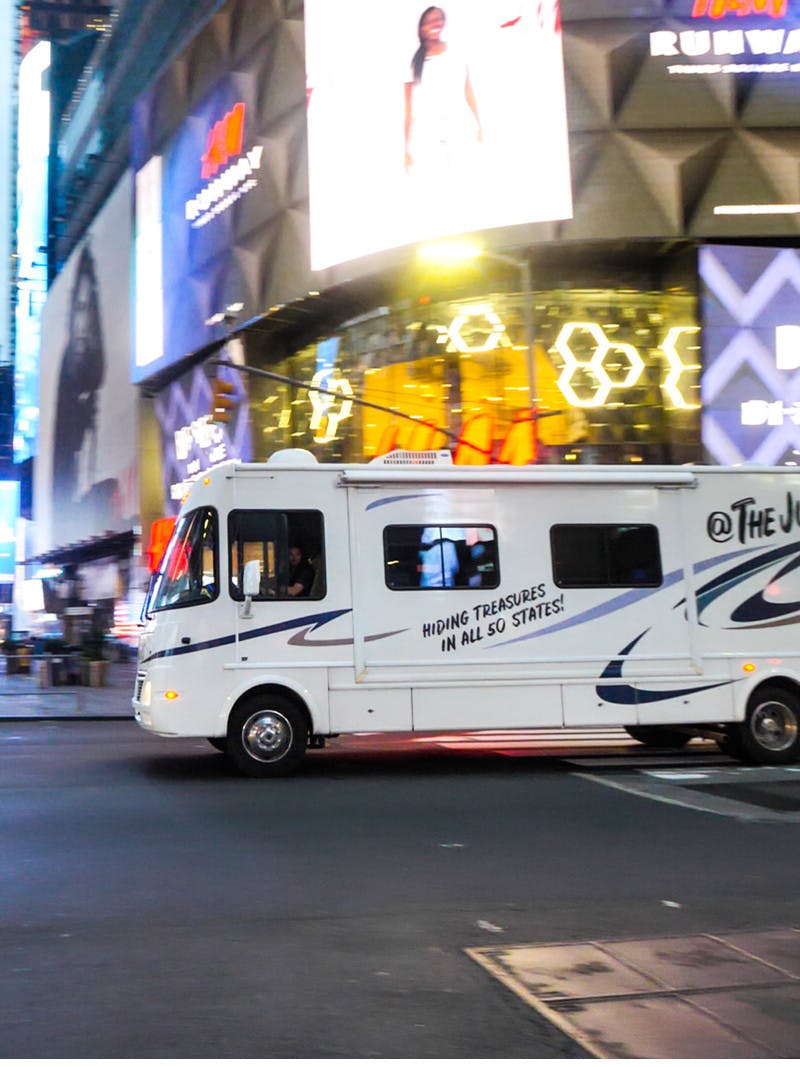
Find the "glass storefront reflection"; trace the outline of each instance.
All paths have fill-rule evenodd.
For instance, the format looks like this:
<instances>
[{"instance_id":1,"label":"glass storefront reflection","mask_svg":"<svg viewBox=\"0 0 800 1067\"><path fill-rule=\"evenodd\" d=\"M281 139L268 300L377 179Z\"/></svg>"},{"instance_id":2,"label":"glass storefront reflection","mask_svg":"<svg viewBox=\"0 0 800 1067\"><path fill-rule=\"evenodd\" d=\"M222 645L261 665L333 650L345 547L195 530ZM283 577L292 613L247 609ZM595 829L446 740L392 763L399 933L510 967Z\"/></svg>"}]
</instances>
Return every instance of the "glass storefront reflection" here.
<instances>
[{"instance_id":1,"label":"glass storefront reflection","mask_svg":"<svg viewBox=\"0 0 800 1067\"><path fill-rule=\"evenodd\" d=\"M454 446L469 424L480 434L490 459L514 462L541 462L687 462L700 460L700 343L694 297L682 292L637 292L598 290L571 290L534 293L534 349L531 361L526 342L523 294L499 293L476 299L379 308L373 313L331 329L329 337L268 366L271 370L315 385L312 391L253 378L250 383L254 455L260 459L283 447L306 447L323 460L362 461L395 447L418 449ZM537 413L535 444L519 449L532 395ZM355 397L371 403L374 409L352 402ZM378 409L390 408L409 419ZM528 381L531 362L535 381Z\"/></svg>"}]
</instances>

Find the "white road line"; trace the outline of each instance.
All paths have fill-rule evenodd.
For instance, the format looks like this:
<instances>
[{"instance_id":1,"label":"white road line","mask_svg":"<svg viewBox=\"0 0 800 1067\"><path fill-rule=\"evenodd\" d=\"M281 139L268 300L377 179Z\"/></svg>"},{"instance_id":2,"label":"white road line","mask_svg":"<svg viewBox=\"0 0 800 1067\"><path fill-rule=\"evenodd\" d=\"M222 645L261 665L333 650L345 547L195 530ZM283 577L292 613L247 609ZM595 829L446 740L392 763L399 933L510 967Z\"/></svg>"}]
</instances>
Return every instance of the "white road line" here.
<instances>
[{"instance_id":1,"label":"white road line","mask_svg":"<svg viewBox=\"0 0 800 1067\"><path fill-rule=\"evenodd\" d=\"M604 787L613 789L648 800L724 817L735 818L747 822L800 822L800 811L778 811L749 802L707 793L694 793L687 789L682 789L679 781L660 780L648 772L639 770L639 775L649 775L650 782L641 777L637 786L637 775L627 775L624 779L579 772L574 776ZM727 768L707 776L712 781L722 782L738 777ZM783 768L760 768L766 772ZM767 781L772 776L766 773Z\"/></svg>"},{"instance_id":2,"label":"white road line","mask_svg":"<svg viewBox=\"0 0 800 1067\"><path fill-rule=\"evenodd\" d=\"M690 802L670 795L658 794L643 788L639 788L629 783L584 773L579 773L575 776L602 786L620 791L646 799L676 806L718 814L723 814L715 808L709 808L698 802Z\"/></svg>"}]
</instances>

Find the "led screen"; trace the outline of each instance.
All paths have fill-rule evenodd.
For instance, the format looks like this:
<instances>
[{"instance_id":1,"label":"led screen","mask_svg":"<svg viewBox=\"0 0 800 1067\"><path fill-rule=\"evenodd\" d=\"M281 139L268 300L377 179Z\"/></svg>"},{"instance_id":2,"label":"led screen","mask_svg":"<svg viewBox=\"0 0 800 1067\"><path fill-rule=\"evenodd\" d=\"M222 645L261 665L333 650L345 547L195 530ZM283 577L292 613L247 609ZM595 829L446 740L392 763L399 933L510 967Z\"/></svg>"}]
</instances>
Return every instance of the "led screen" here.
<instances>
[{"instance_id":1,"label":"led screen","mask_svg":"<svg viewBox=\"0 0 800 1067\"><path fill-rule=\"evenodd\" d=\"M0 100L6 101L0 109L0 247L10 250L12 242L12 199L11 188L13 136L12 129L12 110L11 103L14 93L15 72L18 61L16 54L15 28L17 16L16 6L7 4L0 6ZM4 353L10 351L10 318L11 302L4 299L0 305L0 344ZM4 294L11 290L11 258L4 254L0 259L0 286Z\"/></svg>"},{"instance_id":2,"label":"led screen","mask_svg":"<svg viewBox=\"0 0 800 1067\"><path fill-rule=\"evenodd\" d=\"M142 382L224 335L226 315L235 315L240 323L308 291L306 214L305 95L301 28L296 19L278 19L271 5L231 3L192 45L180 76L164 78L140 98L134 109L131 135L135 182L136 338L132 363L133 381ZM242 26L236 54L208 60L209 39L226 36L229 17Z\"/></svg>"},{"instance_id":3,"label":"led screen","mask_svg":"<svg viewBox=\"0 0 800 1067\"><path fill-rule=\"evenodd\" d=\"M768 78L794 76L794 84L800 69L798 58L798 14L788 0L694 0L687 18L674 19L650 33L650 54L662 62L670 77L704 77L760 75Z\"/></svg>"},{"instance_id":4,"label":"led screen","mask_svg":"<svg viewBox=\"0 0 800 1067\"><path fill-rule=\"evenodd\" d=\"M51 286L42 317L40 392L41 421L34 479L34 506L39 551L129 528L138 521L139 503L137 393L129 381L131 219L132 178L126 173Z\"/></svg>"},{"instance_id":5,"label":"led screen","mask_svg":"<svg viewBox=\"0 0 800 1067\"><path fill-rule=\"evenodd\" d=\"M45 249L47 242L47 188L50 141L50 94L46 89L50 60L50 43L41 41L29 52L20 65L19 92L17 196L17 249L18 259L15 352L15 413L14 460L21 463L36 452L39 417L38 397L39 355L41 339L41 313L47 291L47 267Z\"/></svg>"},{"instance_id":6,"label":"led screen","mask_svg":"<svg viewBox=\"0 0 800 1067\"><path fill-rule=\"evenodd\" d=\"M187 117L162 154L153 154L136 170L135 195L136 344L132 377L138 382L217 337L210 324L213 317L235 303L247 317L260 310L252 275L260 269L258 256L249 266L243 263L237 244L243 233L252 239L253 229L269 215L269 183L261 169L265 142L259 131L251 95L237 96L240 86L228 76ZM140 121L146 120L152 102L149 98L139 106Z\"/></svg>"},{"instance_id":7,"label":"led screen","mask_svg":"<svg viewBox=\"0 0 800 1067\"><path fill-rule=\"evenodd\" d=\"M196 367L161 391L155 401L154 409L160 429L164 499L166 514L177 514L182 499L188 490L194 477L216 463L233 459L249 462L253 457L250 428L249 408L245 376L233 369L222 369L220 376L235 387L231 397L234 403L229 425L211 421L212 385L202 366ZM223 354L235 361L234 342L227 346Z\"/></svg>"},{"instance_id":8,"label":"led screen","mask_svg":"<svg viewBox=\"0 0 800 1067\"><path fill-rule=\"evenodd\" d=\"M311 244L311 267L320 269L386 249L450 234L570 217L572 213L559 0L448 0L443 7L427 7L418 0L382 2L377 19L374 0L305 0Z\"/></svg>"},{"instance_id":9,"label":"led screen","mask_svg":"<svg viewBox=\"0 0 800 1067\"><path fill-rule=\"evenodd\" d=\"M703 412L703 444L714 462L724 463L796 464L800 459L800 254L797 250L728 246L708 246L700 250L700 262L704 364L702 384Z\"/></svg>"},{"instance_id":10,"label":"led screen","mask_svg":"<svg viewBox=\"0 0 800 1067\"><path fill-rule=\"evenodd\" d=\"M0 583L6 583L14 579L16 544L16 525L19 512L19 483L15 481L0 481Z\"/></svg>"}]
</instances>

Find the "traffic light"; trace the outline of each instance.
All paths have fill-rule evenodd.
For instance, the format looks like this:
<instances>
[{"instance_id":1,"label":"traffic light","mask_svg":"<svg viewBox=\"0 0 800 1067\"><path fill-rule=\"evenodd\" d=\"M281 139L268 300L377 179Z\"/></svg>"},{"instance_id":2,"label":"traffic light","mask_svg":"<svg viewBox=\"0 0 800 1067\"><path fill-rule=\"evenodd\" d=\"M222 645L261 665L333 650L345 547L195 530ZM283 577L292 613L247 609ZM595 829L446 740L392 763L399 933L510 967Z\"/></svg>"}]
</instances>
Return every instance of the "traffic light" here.
<instances>
[{"instance_id":1,"label":"traffic light","mask_svg":"<svg viewBox=\"0 0 800 1067\"><path fill-rule=\"evenodd\" d=\"M233 395L236 391L236 387L231 383L216 377L212 382L212 392L211 421L218 423L229 423L231 414L237 403Z\"/></svg>"}]
</instances>

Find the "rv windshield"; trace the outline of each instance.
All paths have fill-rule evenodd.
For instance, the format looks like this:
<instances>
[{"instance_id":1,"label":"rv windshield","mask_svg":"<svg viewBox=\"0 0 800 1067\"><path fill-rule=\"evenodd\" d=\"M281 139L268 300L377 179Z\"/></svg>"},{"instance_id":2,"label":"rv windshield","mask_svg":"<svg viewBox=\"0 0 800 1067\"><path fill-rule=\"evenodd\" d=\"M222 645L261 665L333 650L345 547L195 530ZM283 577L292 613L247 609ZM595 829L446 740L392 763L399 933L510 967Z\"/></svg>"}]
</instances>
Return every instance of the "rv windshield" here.
<instances>
[{"instance_id":1,"label":"rv windshield","mask_svg":"<svg viewBox=\"0 0 800 1067\"><path fill-rule=\"evenodd\" d=\"M218 541L216 512L210 508L201 508L187 514L179 519L151 588L146 606L147 614L167 608L181 607L208 602L216 598L219 586L218 575Z\"/></svg>"}]
</instances>

